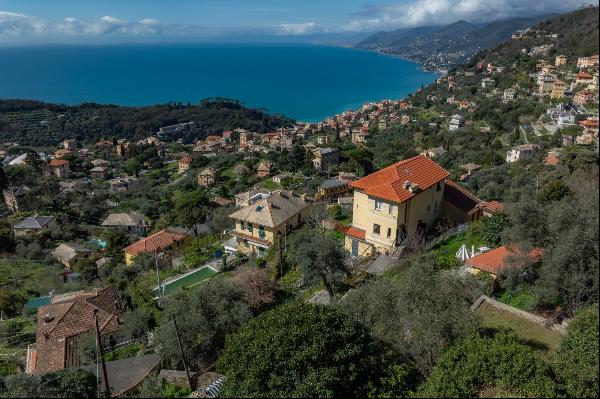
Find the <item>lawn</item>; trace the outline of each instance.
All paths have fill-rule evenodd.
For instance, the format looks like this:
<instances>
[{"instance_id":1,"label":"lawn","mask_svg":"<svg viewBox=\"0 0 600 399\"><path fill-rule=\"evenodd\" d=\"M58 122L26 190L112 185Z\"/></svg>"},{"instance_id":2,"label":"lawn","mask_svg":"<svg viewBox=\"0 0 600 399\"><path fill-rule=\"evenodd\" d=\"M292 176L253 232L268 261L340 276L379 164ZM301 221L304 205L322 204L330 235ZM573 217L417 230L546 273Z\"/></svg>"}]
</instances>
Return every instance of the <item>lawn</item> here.
<instances>
[{"instance_id":1,"label":"lawn","mask_svg":"<svg viewBox=\"0 0 600 399\"><path fill-rule=\"evenodd\" d=\"M484 301L476 311L476 313L480 318L482 327L486 329L497 330L508 330L513 331L520 340L532 348L534 352L544 358L546 358L557 349L561 339L561 334L557 331L546 328L536 323L520 317L507 311L497 308Z\"/></svg>"},{"instance_id":2,"label":"lawn","mask_svg":"<svg viewBox=\"0 0 600 399\"><path fill-rule=\"evenodd\" d=\"M223 177L227 177L232 179L237 177L236 176L233 170L233 168L228 168L220 172L220 175Z\"/></svg>"},{"instance_id":3,"label":"lawn","mask_svg":"<svg viewBox=\"0 0 600 399\"><path fill-rule=\"evenodd\" d=\"M457 262L456 254L460 247L465 244L470 253L473 245L477 251L480 246L485 246L485 239L470 226L467 230L457 235L452 237L440 245L435 250L436 258L436 262L441 268L444 265L460 264Z\"/></svg>"},{"instance_id":4,"label":"lawn","mask_svg":"<svg viewBox=\"0 0 600 399\"><path fill-rule=\"evenodd\" d=\"M174 293L180 288L190 288L200 283L205 280L214 276L217 272L212 269L208 267L204 267L189 275L173 282L165 286L164 291L165 295L169 295ZM152 291L156 293L156 290Z\"/></svg>"},{"instance_id":5,"label":"lawn","mask_svg":"<svg viewBox=\"0 0 600 399\"><path fill-rule=\"evenodd\" d=\"M0 259L0 287L9 289L16 293L21 293L25 295L27 299L41 295L46 295L53 289L59 289L64 286L60 275L63 271L62 267L50 262L26 260Z\"/></svg>"},{"instance_id":6,"label":"lawn","mask_svg":"<svg viewBox=\"0 0 600 399\"><path fill-rule=\"evenodd\" d=\"M270 179L263 181L261 184L262 187L272 191L273 191L278 189L282 187L277 183L272 180L273 179Z\"/></svg>"},{"instance_id":7,"label":"lawn","mask_svg":"<svg viewBox=\"0 0 600 399\"><path fill-rule=\"evenodd\" d=\"M515 293L503 292L497 300L508 305L515 307L519 309L527 311L531 308L534 302L534 295L529 292L521 292Z\"/></svg>"}]
</instances>

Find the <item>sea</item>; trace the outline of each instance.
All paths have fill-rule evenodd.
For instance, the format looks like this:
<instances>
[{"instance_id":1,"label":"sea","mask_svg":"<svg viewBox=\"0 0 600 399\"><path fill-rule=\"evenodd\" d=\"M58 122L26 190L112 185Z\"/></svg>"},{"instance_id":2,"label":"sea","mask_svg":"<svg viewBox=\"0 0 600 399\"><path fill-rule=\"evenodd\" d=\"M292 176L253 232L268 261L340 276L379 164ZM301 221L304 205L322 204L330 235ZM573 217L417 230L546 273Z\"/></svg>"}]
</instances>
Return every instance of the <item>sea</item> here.
<instances>
[{"instance_id":1,"label":"sea","mask_svg":"<svg viewBox=\"0 0 600 399\"><path fill-rule=\"evenodd\" d=\"M372 101L387 99L400 99L435 80L436 74L422 70L418 64L394 57L351 48L302 44L262 44L210 43L211 44L76 45L6 48L0 48L0 99L17 98L69 104L89 102L136 106L173 102L196 103L206 98L217 97L241 100L246 106L263 109L271 113L279 113L300 121L315 122Z\"/></svg>"}]
</instances>

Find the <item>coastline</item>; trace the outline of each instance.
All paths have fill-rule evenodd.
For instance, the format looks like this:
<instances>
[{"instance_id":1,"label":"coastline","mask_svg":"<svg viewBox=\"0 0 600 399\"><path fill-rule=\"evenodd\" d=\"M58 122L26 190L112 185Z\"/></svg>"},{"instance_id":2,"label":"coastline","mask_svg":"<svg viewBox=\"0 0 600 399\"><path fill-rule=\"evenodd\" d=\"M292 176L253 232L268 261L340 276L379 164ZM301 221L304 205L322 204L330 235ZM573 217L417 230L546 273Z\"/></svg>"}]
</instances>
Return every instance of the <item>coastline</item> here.
<instances>
[{"instance_id":1,"label":"coastline","mask_svg":"<svg viewBox=\"0 0 600 399\"><path fill-rule=\"evenodd\" d=\"M396 56L352 47L327 44L312 44L274 45L229 43L225 46L200 44L171 46L130 45L85 47L77 46L56 46L4 50L6 57L13 55L17 57L15 64L0 68L0 72L13 77L12 82L0 90L0 97L7 99L28 99L54 104L78 105L91 102L102 105L110 104L126 107L137 107L173 103L197 103L203 98L219 97L237 99L246 107L283 115L299 121L318 122L366 103L390 99L402 99L436 79L436 73L428 71L419 63ZM42 74L27 73L40 57L46 59L58 52L58 61L49 63ZM180 58L177 65L156 61L157 50L163 59ZM75 55L79 62L72 64L62 61ZM305 62L297 63L297 57L304 57ZM24 80L26 76L37 76L32 80ZM216 60L208 67L206 60ZM239 59L246 59L246 63L240 64Z\"/></svg>"},{"instance_id":2,"label":"coastline","mask_svg":"<svg viewBox=\"0 0 600 399\"><path fill-rule=\"evenodd\" d=\"M447 69L439 68L429 68L419 60L399 55L398 54L388 53L381 50L358 47L356 47L353 45L340 45L336 47L338 47L359 50L365 51L389 57L400 59L404 61L411 62L419 65L419 69L424 72L433 73L443 75L447 73Z\"/></svg>"}]
</instances>

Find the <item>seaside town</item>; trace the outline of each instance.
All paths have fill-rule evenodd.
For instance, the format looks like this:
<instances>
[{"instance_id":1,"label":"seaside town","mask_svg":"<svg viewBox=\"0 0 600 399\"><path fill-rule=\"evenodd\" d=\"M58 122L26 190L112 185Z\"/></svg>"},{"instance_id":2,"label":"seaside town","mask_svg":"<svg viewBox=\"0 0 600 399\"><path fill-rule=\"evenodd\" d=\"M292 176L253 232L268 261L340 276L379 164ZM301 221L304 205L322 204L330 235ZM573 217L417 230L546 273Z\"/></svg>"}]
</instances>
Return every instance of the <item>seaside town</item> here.
<instances>
[{"instance_id":1,"label":"seaside town","mask_svg":"<svg viewBox=\"0 0 600 399\"><path fill-rule=\"evenodd\" d=\"M0 369L3 376L19 377L1 384L14 395L96 395L96 391L122 397L353 396L597 396L599 64L597 42L587 46L571 24L584 17L597 19L597 8L587 8L513 34L511 39L436 78L435 82L403 98L368 103L313 124L256 116L256 121L206 127L192 117L132 134L120 134L119 127L102 132L96 109L41 110L17 104L0 112L0 188ZM462 353L477 350L490 364L476 377L466 374L479 360ZM81 370L60 386L54 382L70 370ZM297 357L294 351L306 340L315 344ZM321 365L320 352L327 352L336 363ZM596 323L595 337L582 329L586 323ZM505 361L513 371L510 378L502 374ZM43 143L34 137L46 131Z\"/></svg>"}]
</instances>

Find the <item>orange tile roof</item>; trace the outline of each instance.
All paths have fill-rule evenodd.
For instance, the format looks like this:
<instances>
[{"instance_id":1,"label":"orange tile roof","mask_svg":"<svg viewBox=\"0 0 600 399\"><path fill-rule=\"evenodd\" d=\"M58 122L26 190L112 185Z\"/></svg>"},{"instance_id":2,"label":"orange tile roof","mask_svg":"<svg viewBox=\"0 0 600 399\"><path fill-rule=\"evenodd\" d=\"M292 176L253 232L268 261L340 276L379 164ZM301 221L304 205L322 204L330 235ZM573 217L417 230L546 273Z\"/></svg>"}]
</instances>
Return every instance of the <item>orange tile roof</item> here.
<instances>
[{"instance_id":1,"label":"orange tile roof","mask_svg":"<svg viewBox=\"0 0 600 399\"><path fill-rule=\"evenodd\" d=\"M425 156L421 155L394 164L351 183L350 186L363 191L369 195L398 203L401 203L414 197L416 193L412 193L409 189L404 188L404 183L407 181L418 185L419 189L424 191L439 182L447 178L449 174L446 170Z\"/></svg>"},{"instance_id":2,"label":"orange tile roof","mask_svg":"<svg viewBox=\"0 0 600 399\"><path fill-rule=\"evenodd\" d=\"M584 79L593 79L593 76L590 74L584 71L580 71L577 75L577 79L583 78Z\"/></svg>"},{"instance_id":3,"label":"orange tile roof","mask_svg":"<svg viewBox=\"0 0 600 399\"><path fill-rule=\"evenodd\" d=\"M466 264L471 267L480 270L496 275L503 269L511 266L504 263L507 256L513 256L518 255L516 250L512 247L502 246L495 249L476 256L467 260ZM533 259L538 259L541 255L541 250L536 248L530 251L529 256Z\"/></svg>"},{"instance_id":4,"label":"orange tile roof","mask_svg":"<svg viewBox=\"0 0 600 399\"><path fill-rule=\"evenodd\" d=\"M183 156L179 161L179 162L184 163L191 163L193 160L191 156L187 155L185 156Z\"/></svg>"},{"instance_id":5,"label":"orange tile roof","mask_svg":"<svg viewBox=\"0 0 600 399\"><path fill-rule=\"evenodd\" d=\"M504 209L504 205L501 203L497 201L484 201L481 205L484 210L491 213L495 213L500 212Z\"/></svg>"},{"instance_id":6,"label":"orange tile roof","mask_svg":"<svg viewBox=\"0 0 600 399\"><path fill-rule=\"evenodd\" d=\"M65 160L58 159L54 159L50 161L50 165L51 167L55 167L67 165L69 164L69 161Z\"/></svg>"},{"instance_id":7,"label":"orange tile roof","mask_svg":"<svg viewBox=\"0 0 600 399\"><path fill-rule=\"evenodd\" d=\"M551 166L555 166L559 164L560 161L559 160L558 156L554 155L548 155L545 159L545 165Z\"/></svg>"},{"instance_id":8,"label":"orange tile roof","mask_svg":"<svg viewBox=\"0 0 600 399\"><path fill-rule=\"evenodd\" d=\"M353 226L352 226L346 230L345 234L349 236L363 240L365 239L366 235L366 231Z\"/></svg>"},{"instance_id":9,"label":"orange tile roof","mask_svg":"<svg viewBox=\"0 0 600 399\"><path fill-rule=\"evenodd\" d=\"M123 251L134 255L141 253L147 253L164 250L168 248L172 245L185 239L187 235L182 233L176 232L168 229L164 229L138 241L123 249Z\"/></svg>"},{"instance_id":10,"label":"orange tile roof","mask_svg":"<svg viewBox=\"0 0 600 399\"><path fill-rule=\"evenodd\" d=\"M586 119L587 120L580 121L579 124L585 127L587 126L592 127L598 126L599 125L599 121L598 120L594 120Z\"/></svg>"}]
</instances>

